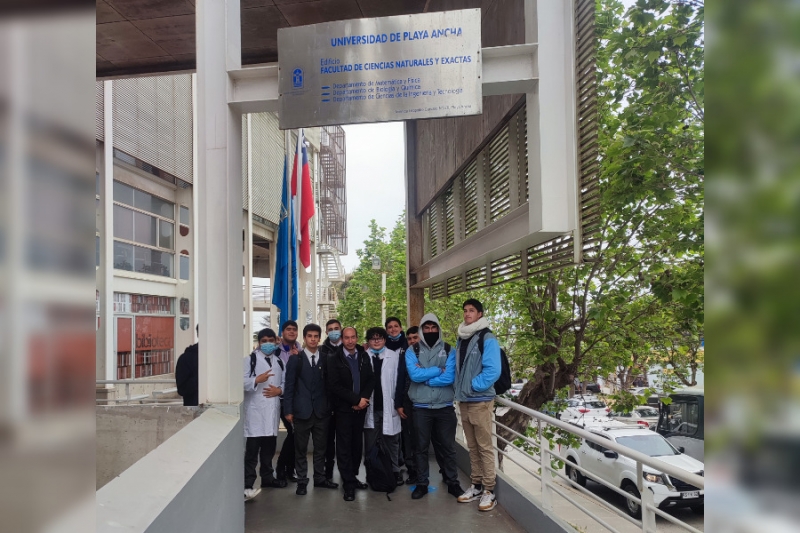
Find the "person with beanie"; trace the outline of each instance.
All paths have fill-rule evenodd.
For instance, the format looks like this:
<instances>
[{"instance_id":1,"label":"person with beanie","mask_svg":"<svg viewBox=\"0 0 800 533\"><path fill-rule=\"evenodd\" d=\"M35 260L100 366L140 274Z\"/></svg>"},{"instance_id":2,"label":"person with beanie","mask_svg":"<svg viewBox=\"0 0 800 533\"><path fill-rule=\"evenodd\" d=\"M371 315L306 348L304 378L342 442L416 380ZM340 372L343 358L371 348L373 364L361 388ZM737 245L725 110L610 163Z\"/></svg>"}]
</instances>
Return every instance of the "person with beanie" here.
<instances>
[{"instance_id":1,"label":"person with beanie","mask_svg":"<svg viewBox=\"0 0 800 533\"><path fill-rule=\"evenodd\" d=\"M455 398L459 403L462 424L469 449L472 485L457 499L463 504L480 499L478 507L480 511L491 511L497 504L494 492L496 479L494 450L492 440L492 417L495 393L494 384L501 374L501 358L499 345L483 315L484 308L481 302L476 299L467 299L463 305L464 320L458 328L455 392Z\"/></svg>"}]
</instances>

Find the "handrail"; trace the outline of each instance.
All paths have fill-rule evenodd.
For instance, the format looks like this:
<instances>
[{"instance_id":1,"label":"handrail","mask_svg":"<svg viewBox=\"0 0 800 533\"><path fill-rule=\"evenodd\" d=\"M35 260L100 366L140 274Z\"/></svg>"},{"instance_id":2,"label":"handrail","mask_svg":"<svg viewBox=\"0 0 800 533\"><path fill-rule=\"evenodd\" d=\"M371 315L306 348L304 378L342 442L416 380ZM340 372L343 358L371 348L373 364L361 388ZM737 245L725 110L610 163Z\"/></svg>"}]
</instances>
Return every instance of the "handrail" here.
<instances>
[{"instance_id":1,"label":"handrail","mask_svg":"<svg viewBox=\"0 0 800 533\"><path fill-rule=\"evenodd\" d=\"M170 400L166 400L162 398L153 398L143 395L132 397L130 393L130 385L162 385L167 384L173 386L166 389L174 388L176 383L174 379L152 379L142 378L140 379L102 380L96 380L96 385L124 385L125 389L125 393L124 398L96 398L96 404L106 404L113 403L117 405L123 402L128 406L133 401L141 403L151 403L172 404L181 403L181 401L176 399ZM151 391L151 394L158 392L165 389Z\"/></svg>"},{"instance_id":2,"label":"handrail","mask_svg":"<svg viewBox=\"0 0 800 533\"><path fill-rule=\"evenodd\" d=\"M566 430L586 440L593 442L655 469L686 482L704 490L704 478L684 470L621 445L580 428L531 409L501 397L496 397L496 401L550 425Z\"/></svg>"},{"instance_id":3,"label":"handrail","mask_svg":"<svg viewBox=\"0 0 800 533\"><path fill-rule=\"evenodd\" d=\"M654 494L649 490L644 490L643 477L645 466L704 490L704 478L629 448L572 424L567 423L501 397L496 397L495 401L499 404L527 415L534 421L531 425L538 428L538 437L529 437L501 423L493 416L493 436L495 440L493 445L499 456L509 460L541 483L541 506L548 511L553 511L552 497L556 494L611 532L619 532L608 521L586 506L586 502L593 502L612 512L628 522L641 528L644 533L656 533L656 515L693 533L702 533L697 529L666 513L655 505ZM636 462L636 484L640 497L631 494L588 471L583 466L572 462L567 464L588 478L608 488L640 506L642 519L632 518L607 500L580 486L551 465L551 457L565 462L565 457L550 448L551 444L543 434L544 425L555 427L611 450ZM521 449L512 442L519 437L528 445L539 449L538 454ZM516 459L514 450L537 465L538 469L531 470ZM570 495L565 490L568 486L587 499L581 502L578 495ZM507 445L506 449L501 450L498 444L501 440ZM565 483L555 484L557 478ZM460 416L457 423L461 426Z\"/></svg>"}]
</instances>

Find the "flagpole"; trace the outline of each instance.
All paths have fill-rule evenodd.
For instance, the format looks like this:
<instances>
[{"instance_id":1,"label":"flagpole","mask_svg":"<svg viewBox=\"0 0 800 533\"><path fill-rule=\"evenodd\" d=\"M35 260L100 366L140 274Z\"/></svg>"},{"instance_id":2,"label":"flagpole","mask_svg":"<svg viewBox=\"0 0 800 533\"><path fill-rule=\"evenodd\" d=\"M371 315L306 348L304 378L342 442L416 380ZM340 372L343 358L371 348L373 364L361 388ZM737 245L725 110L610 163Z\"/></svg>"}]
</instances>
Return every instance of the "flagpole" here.
<instances>
[{"instance_id":1,"label":"flagpole","mask_svg":"<svg viewBox=\"0 0 800 533\"><path fill-rule=\"evenodd\" d=\"M292 281L291 254L291 239L295 237L288 230L289 236L286 240L285 246L287 247L286 256L289 260L287 271L287 285L288 289L287 300L287 309L281 311L281 323L284 323L291 318L292 294L293 290ZM291 145L291 138L289 130L285 130L285 158L287 169L285 173L286 186L289 193L287 208L287 222L291 229L291 217L293 216L291 192L291 171L289 152Z\"/></svg>"}]
</instances>

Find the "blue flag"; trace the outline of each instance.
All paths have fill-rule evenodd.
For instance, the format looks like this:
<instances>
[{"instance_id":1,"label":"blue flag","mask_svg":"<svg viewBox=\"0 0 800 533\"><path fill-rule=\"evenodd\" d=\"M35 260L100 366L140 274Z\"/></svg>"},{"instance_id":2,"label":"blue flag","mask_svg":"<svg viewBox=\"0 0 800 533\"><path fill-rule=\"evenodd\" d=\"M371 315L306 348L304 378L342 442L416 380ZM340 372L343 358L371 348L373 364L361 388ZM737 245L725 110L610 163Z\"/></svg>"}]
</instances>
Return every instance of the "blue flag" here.
<instances>
[{"instance_id":1,"label":"blue flag","mask_svg":"<svg viewBox=\"0 0 800 533\"><path fill-rule=\"evenodd\" d=\"M280 220L278 231L275 272L272 282L272 302L280 311L280 319L278 332L282 331L284 323L289 320L297 320L298 308L298 283L296 231L294 212L290 194L288 158L285 157L284 174Z\"/></svg>"}]
</instances>

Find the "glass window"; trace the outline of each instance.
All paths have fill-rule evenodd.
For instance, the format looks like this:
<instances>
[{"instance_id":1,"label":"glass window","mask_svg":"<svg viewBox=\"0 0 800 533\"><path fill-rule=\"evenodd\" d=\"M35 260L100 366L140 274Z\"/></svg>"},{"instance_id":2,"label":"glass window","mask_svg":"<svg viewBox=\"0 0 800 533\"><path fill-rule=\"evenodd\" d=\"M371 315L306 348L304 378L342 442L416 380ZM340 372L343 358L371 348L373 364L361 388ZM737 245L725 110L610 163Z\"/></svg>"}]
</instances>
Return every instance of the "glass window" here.
<instances>
[{"instance_id":1,"label":"glass window","mask_svg":"<svg viewBox=\"0 0 800 533\"><path fill-rule=\"evenodd\" d=\"M143 191L138 190L134 190L134 207L168 218L174 221L174 204L161 199Z\"/></svg>"},{"instance_id":2,"label":"glass window","mask_svg":"<svg viewBox=\"0 0 800 533\"><path fill-rule=\"evenodd\" d=\"M159 224L159 242L158 246L162 248L173 249L174 224L160 219Z\"/></svg>"},{"instance_id":3,"label":"glass window","mask_svg":"<svg viewBox=\"0 0 800 533\"><path fill-rule=\"evenodd\" d=\"M684 401L672 399L674 401L670 404L667 416L668 429L672 434L689 436L693 436L697 433L699 421L699 406L697 401L693 400Z\"/></svg>"},{"instance_id":4,"label":"glass window","mask_svg":"<svg viewBox=\"0 0 800 533\"><path fill-rule=\"evenodd\" d=\"M156 229L157 219L148 215L134 211L134 238L133 240L139 243L153 246L157 246L156 234Z\"/></svg>"},{"instance_id":5,"label":"glass window","mask_svg":"<svg viewBox=\"0 0 800 533\"><path fill-rule=\"evenodd\" d=\"M189 317L181 317L180 320L180 329L184 331L188 330L190 326L190 321Z\"/></svg>"},{"instance_id":6,"label":"glass window","mask_svg":"<svg viewBox=\"0 0 800 533\"><path fill-rule=\"evenodd\" d=\"M118 205L114 205L113 214L114 237L134 241L134 234L133 211Z\"/></svg>"},{"instance_id":7,"label":"glass window","mask_svg":"<svg viewBox=\"0 0 800 533\"><path fill-rule=\"evenodd\" d=\"M180 280L190 280L190 264L189 257L184 255L180 255Z\"/></svg>"},{"instance_id":8,"label":"glass window","mask_svg":"<svg viewBox=\"0 0 800 533\"><path fill-rule=\"evenodd\" d=\"M113 187L113 198L115 202L123 203L129 205L134 205L134 189L123 183L114 180Z\"/></svg>"},{"instance_id":9,"label":"glass window","mask_svg":"<svg viewBox=\"0 0 800 533\"><path fill-rule=\"evenodd\" d=\"M114 268L129 271L133 271L134 267L134 245L123 243L116 241L114 243Z\"/></svg>"},{"instance_id":10,"label":"glass window","mask_svg":"<svg viewBox=\"0 0 800 533\"><path fill-rule=\"evenodd\" d=\"M180 206L180 222L181 224L189 226L190 224L190 215L189 208L185 206Z\"/></svg>"},{"instance_id":11,"label":"glass window","mask_svg":"<svg viewBox=\"0 0 800 533\"><path fill-rule=\"evenodd\" d=\"M138 272L168 277L172 277L172 266L173 258L172 254L149 249L136 246L134 252L134 270Z\"/></svg>"},{"instance_id":12,"label":"glass window","mask_svg":"<svg viewBox=\"0 0 800 533\"><path fill-rule=\"evenodd\" d=\"M640 435L620 437L616 438L617 443L649 456L654 457L678 455L676 451L668 442L665 438L660 435L650 432L646 435Z\"/></svg>"}]
</instances>

